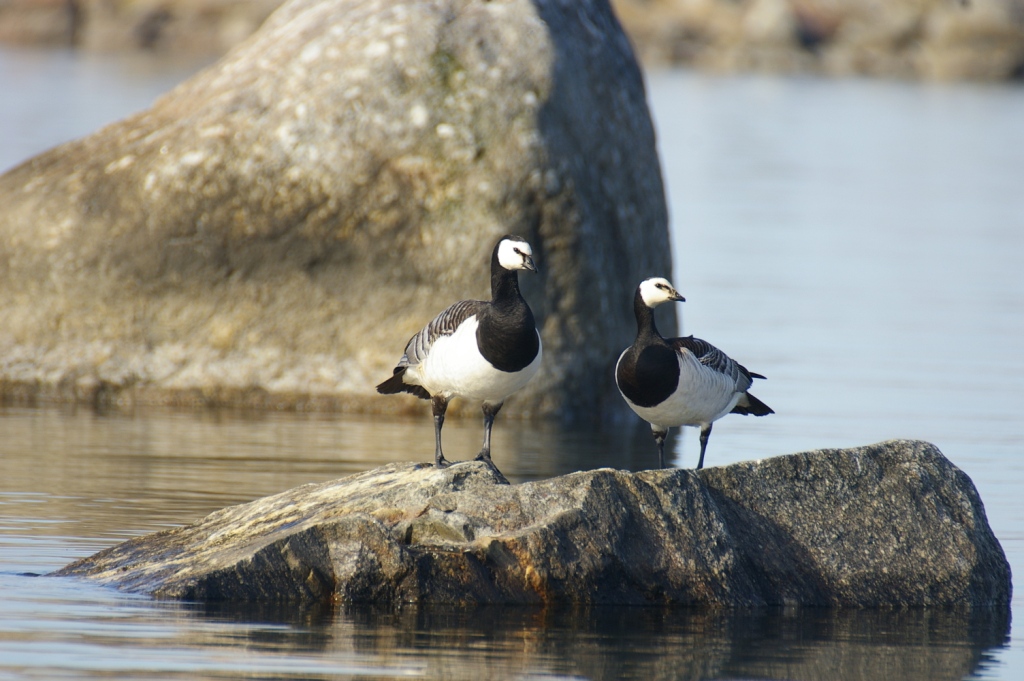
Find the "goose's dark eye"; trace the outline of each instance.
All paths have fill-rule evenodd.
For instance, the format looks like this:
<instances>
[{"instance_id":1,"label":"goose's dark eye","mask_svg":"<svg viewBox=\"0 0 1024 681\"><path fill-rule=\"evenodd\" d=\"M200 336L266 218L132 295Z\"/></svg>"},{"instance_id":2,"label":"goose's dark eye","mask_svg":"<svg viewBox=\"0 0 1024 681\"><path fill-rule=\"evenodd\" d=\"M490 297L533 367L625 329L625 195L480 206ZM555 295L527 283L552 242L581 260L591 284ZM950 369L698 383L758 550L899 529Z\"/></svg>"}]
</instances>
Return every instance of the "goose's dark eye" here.
<instances>
[{"instance_id":1,"label":"goose's dark eye","mask_svg":"<svg viewBox=\"0 0 1024 681\"><path fill-rule=\"evenodd\" d=\"M522 256L524 254L522 250L518 248L514 248L514 252Z\"/></svg>"}]
</instances>

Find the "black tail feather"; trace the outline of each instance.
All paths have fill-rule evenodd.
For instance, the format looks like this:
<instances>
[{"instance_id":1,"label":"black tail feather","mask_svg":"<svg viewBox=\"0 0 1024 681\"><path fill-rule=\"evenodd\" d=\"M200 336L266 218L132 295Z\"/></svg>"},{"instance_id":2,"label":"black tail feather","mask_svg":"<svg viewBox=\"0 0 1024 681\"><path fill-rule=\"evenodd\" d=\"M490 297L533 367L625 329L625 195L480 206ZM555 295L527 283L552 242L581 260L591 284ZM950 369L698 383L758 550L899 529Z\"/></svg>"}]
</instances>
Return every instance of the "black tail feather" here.
<instances>
[{"instance_id":1,"label":"black tail feather","mask_svg":"<svg viewBox=\"0 0 1024 681\"><path fill-rule=\"evenodd\" d=\"M770 407L748 392L744 396L731 412L736 414L762 416L776 413Z\"/></svg>"},{"instance_id":2,"label":"black tail feather","mask_svg":"<svg viewBox=\"0 0 1024 681\"><path fill-rule=\"evenodd\" d=\"M405 383L403 380L406 369L405 367L400 367L395 369L393 376L376 386L377 393L386 394L395 394L403 392L412 394L422 399L431 399L431 396L427 390L421 386Z\"/></svg>"}]
</instances>

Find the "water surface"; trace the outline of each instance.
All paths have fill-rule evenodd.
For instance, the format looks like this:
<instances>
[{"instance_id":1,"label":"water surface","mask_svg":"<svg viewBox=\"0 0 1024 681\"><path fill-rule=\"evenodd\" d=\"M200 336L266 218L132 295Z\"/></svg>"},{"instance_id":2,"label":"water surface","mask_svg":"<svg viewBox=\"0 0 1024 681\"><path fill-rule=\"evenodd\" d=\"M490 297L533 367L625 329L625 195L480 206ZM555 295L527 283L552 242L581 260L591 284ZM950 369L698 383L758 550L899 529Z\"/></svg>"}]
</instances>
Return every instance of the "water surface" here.
<instances>
[{"instance_id":1,"label":"water surface","mask_svg":"<svg viewBox=\"0 0 1024 681\"><path fill-rule=\"evenodd\" d=\"M1024 254L1024 90L1004 87L765 77L714 77L667 71L649 78L671 208L675 272L666 273L689 300L681 308L684 332L704 337L768 378L754 392L778 412L768 418L729 417L716 424L706 460L714 465L821 447L847 447L898 437L930 440L973 479L1016 574L1024 573L1024 396L1024 279L1017 264ZM210 606L152 601L73 581L35 577L131 536L187 523L213 510L308 482L331 479L394 460L432 457L430 416L412 420L322 415L142 410L134 414L0 406L0 678L516 678L1015 679L1024 677L1024 645L1001 612L772 610L716 612L656 608L400 610ZM63 53L0 51L0 87L19 96L0 99L0 169L143 107L197 66ZM502 421L495 426L495 461L510 478L521 481L603 466L638 469L654 465L655 449L644 426L576 431ZM450 419L445 426L446 451L463 459L479 449L480 424ZM695 431L671 441L676 464L692 467L698 451ZM1024 613L1020 594L1011 611Z\"/></svg>"}]
</instances>

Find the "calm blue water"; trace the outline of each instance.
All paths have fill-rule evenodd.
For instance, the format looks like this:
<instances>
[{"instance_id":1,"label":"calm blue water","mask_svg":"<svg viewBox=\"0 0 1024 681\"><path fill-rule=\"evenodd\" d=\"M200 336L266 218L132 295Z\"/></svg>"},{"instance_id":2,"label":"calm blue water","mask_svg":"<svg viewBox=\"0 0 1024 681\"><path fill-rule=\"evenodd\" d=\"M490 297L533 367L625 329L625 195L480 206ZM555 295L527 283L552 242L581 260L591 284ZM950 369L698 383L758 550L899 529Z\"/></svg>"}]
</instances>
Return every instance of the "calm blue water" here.
<instances>
[{"instance_id":1,"label":"calm blue water","mask_svg":"<svg viewBox=\"0 0 1024 681\"><path fill-rule=\"evenodd\" d=\"M852 446L895 437L929 439L973 478L1016 574L1024 574L1024 340L1024 279L1017 264L1024 254L1024 90L1004 87L765 77L719 77L665 71L648 78L672 212L675 270L670 276L689 301L681 306L683 330L713 342L752 369L768 376L755 392L778 413L763 419L729 417L717 424L708 449L709 466L819 447ZM430 419L401 421L316 415L146 412L101 415L85 409L0 409L0 678L538 678L1024 679L1024 642L1000 617L940 613L806 612L712 613L638 608L558 612L514 608L385 612L322 609L214 609L131 597L75 582L32 578L130 536L186 523L215 509L314 480L331 479L416 452L428 460L433 450ZM0 51L0 88L17 96L0 97L0 169L140 109L197 66L66 54ZM653 447L643 426L629 432L565 432L552 427L498 423L494 459L509 476L521 481L604 464L639 469L653 464ZM450 420L445 445L455 451L476 452L479 424ZM688 431L672 443L678 465L695 465L696 433ZM1012 614L1024 615L1024 595L1016 595ZM382 453L382 432L395 443Z\"/></svg>"}]
</instances>

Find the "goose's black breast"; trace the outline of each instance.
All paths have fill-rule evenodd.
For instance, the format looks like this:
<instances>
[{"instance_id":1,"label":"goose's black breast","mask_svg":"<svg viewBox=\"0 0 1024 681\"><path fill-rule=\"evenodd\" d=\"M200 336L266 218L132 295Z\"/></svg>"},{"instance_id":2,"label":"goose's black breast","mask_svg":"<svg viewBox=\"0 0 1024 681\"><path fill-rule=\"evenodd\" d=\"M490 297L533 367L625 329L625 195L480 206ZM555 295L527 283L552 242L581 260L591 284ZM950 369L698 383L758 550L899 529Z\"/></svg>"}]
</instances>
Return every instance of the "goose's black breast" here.
<instances>
[{"instance_id":1,"label":"goose's black breast","mask_svg":"<svg viewBox=\"0 0 1024 681\"><path fill-rule=\"evenodd\" d=\"M528 307L524 305L520 308L509 313L500 313L492 307L478 315L479 325L476 333L478 346L483 357L498 370L508 372L517 372L531 364L538 355L540 344L532 313Z\"/></svg>"},{"instance_id":2,"label":"goose's black breast","mask_svg":"<svg viewBox=\"0 0 1024 681\"><path fill-rule=\"evenodd\" d=\"M639 348L632 346L622 357L616 370L616 381L622 394L637 406L650 407L658 405L670 396L677 388L680 374L677 356L674 349L663 343L656 343Z\"/></svg>"}]
</instances>

